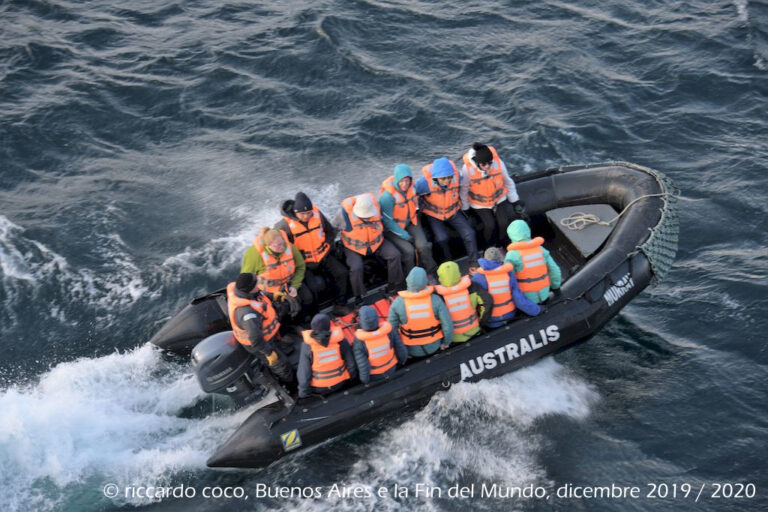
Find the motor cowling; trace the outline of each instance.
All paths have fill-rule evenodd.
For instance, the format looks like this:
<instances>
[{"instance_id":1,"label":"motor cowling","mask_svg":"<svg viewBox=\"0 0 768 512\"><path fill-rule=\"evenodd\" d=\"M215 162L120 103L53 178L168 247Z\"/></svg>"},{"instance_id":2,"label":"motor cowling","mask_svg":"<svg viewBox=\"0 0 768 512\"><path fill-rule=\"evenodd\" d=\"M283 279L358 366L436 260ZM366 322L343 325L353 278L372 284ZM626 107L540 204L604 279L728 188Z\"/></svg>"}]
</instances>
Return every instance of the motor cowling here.
<instances>
[{"instance_id":1,"label":"motor cowling","mask_svg":"<svg viewBox=\"0 0 768 512\"><path fill-rule=\"evenodd\" d=\"M225 331L209 336L195 346L192 352L192 360L196 376L203 391L210 393L222 394L230 396L239 408L261 396L263 390L256 384L253 365L258 363L250 353L245 350L235 338L231 331Z\"/></svg>"}]
</instances>

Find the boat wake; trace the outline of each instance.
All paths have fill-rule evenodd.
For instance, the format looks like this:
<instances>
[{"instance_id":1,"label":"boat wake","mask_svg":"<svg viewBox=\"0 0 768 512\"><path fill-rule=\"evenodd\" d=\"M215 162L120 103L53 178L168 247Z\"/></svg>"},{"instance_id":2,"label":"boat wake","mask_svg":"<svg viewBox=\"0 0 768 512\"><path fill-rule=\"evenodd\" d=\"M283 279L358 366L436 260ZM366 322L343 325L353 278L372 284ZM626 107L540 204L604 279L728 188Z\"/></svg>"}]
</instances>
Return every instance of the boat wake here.
<instances>
[{"instance_id":1,"label":"boat wake","mask_svg":"<svg viewBox=\"0 0 768 512\"><path fill-rule=\"evenodd\" d=\"M472 383L460 383L447 392L434 397L426 407L405 423L356 448L357 462L336 481L325 482L327 489L334 484L349 488L361 487L369 490L371 497L356 499L324 495L320 500L299 500L291 504L291 509L306 510L334 510L411 509L415 507L438 508L436 501L413 496L416 484L444 489L442 498L448 499L445 493L451 485L480 481L507 487L548 484L544 469L536 458L545 441L537 431L537 423L544 417L558 415L575 420L587 418L599 395L587 383L572 375L550 357L535 365L495 379ZM397 500L391 494L394 484L411 489L408 500ZM306 464L299 459L283 465L283 471L292 472L292 465ZM391 492L383 499L374 492L381 487L387 487Z\"/></svg>"},{"instance_id":2,"label":"boat wake","mask_svg":"<svg viewBox=\"0 0 768 512\"><path fill-rule=\"evenodd\" d=\"M187 365L168 362L153 346L148 344L125 353L116 353L100 358L86 358L60 364L41 376L38 382L25 387L11 387L0 391L0 408L3 412L0 422L0 510L50 510L78 496L86 496L93 505L105 499L100 493L106 481L122 487L128 485L166 485L180 472L205 468L206 457L245 417L244 411L229 415L213 415L200 419L179 417L183 410L199 402L203 394Z\"/></svg>"}]
</instances>

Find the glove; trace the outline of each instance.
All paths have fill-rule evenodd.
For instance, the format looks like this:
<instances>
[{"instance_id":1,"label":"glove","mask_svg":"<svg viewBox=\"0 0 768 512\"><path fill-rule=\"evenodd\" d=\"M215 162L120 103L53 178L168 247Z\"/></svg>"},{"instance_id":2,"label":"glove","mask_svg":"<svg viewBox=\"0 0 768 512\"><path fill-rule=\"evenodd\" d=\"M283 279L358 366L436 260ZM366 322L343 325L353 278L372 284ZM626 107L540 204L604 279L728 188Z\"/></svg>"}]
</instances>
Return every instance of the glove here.
<instances>
[{"instance_id":1,"label":"glove","mask_svg":"<svg viewBox=\"0 0 768 512\"><path fill-rule=\"evenodd\" d=\"M289 306L289 314L292 319L297 316L301 310L301 306L298 300L294 297L287 295L286 294L285 299Z\"/></svg>"},{"instance_id":2,"label":"glove","mask_svg":"<svg viewBox=\"0 0 768 512\"><path fill-rule=\"evenodd\" d=\"M266 356L266 358L269 364L269 366L274 366L277 362L279 360L279 356L276 351L272 351L271 353Z\"/></svg>"}]
</instances>

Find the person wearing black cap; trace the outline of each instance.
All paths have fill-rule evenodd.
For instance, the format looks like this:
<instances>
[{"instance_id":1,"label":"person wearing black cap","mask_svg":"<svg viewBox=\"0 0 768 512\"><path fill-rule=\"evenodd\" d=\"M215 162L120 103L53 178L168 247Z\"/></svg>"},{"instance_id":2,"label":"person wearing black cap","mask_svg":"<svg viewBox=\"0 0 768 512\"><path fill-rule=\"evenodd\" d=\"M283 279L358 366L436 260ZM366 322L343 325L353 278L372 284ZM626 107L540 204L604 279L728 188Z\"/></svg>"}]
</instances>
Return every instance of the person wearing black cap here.
<instances>
[{"instance_id":1,"label":"person wearing black cap","mask_svg":"<svg viewBox=\"0 0 768 512\"><path fill-rule=\"evenodd\" d=\"M325 291L328 281L333 285L334 314L343 315L349 312L346 306L349 277L349 269L334 256L332 248L337 231L304 192L298 192L293 200L284 200L280 208L282 219L274 227L285 232L289 239L303 255L306 265L305 282L313 294L315 303L319 302L319 295Z\"/></svg>"},{"instance_id":2,"label":"person wearing black cap","mask_svg":"<svg viewBox=\"0 0 768 512\"><path fill-rule=\"evenodd\" d=\"M270 371L284 382L290 382L294 379L292 369L275 345L280 338L279 330L280 324L275 311L269 298L259 290L253 273L241 273L235 282L230 283L227 287L227 294L228 314L234 337L245 349L266 364Z\"/></svg>"},{"instance_id":3,"label":"person wearing black cap","mask_svg":"<svg viewBox=\"0 0 768 512\"><path fill-rule=\"evenodd\" d=\"M499 156L494 147L475 142L472 147L463 157L463 165L460 171L460 193L462 211L472 211L481 224L485 246L502 245L508 224L524 214L524 205L519 199L515 185L508 173L506 166Z\"/></svg>"},{"instance_id":4,"label":"person wearing black cap","mask_svg":"<svg viewBox=\"0 0 768 512\"><path fill-rule=\"evenodd\" d=\"M340 389L357 376L357 370L351 348L339 327L332 327L329 316L321 313L314 316L311 322L311 329L301 332L304 342L301 347L297 372L298 390L298 398L308 398L310 393L327 394Z\"/></svg>"}]
</instances>

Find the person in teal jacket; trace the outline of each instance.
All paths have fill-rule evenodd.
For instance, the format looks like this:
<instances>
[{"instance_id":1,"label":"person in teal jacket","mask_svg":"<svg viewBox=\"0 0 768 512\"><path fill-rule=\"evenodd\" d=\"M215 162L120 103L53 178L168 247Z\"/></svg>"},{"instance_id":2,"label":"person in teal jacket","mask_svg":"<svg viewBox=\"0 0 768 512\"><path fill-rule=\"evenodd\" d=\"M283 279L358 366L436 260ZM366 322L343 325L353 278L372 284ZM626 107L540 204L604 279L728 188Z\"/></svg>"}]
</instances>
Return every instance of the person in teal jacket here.
<instances>
[{"instance_id":1,"label":"person in teal jacket","mask_svg":"<svg viewBox=\"0 0 768 512\"><path fill-rule=\"evenodd\" d=\"M525 296L533 302L539 304L545 301L549 297L550 289L555 290L560 288L562 281L561 269L551 256L548 250L540 244L544 240L537 237L532 242L530 226L523 220L515 220L508 225L507 233L512 243L507 248L507 252L504 261L513 265L519 284L523 283L527 276L521 274L524 268L523 257L519 251L515 250L515 246L525 246L526 241L533 246L539 246L549 278L549 286L542 287L536 291L523 292ZM529 256L540 264L540 260L535 253Z\"/></svg>"},{"instance_id":2,"label":"person in teal jacket","mask_svg":"<svg viewBox=\"0 0 768 512\"><path fill-rule=\"evenodd\" d=\"M431 300L434 316L440 321L443 337L431 343L423 345L406 345L410 357L423 357L431 354L440 349L447 349L453 338L453 324L448 310L443 300L438 294L433 292L431 296ZM407 323L407 319L404 297L398 296L392 303L389 311L388 320L394 330L398 330L401 325ZM411 292L419 292L428 286L426 271L420 267L414 267L408 275L406 279L407 290Z\"/></svg>"},{"instance_id":3,"label":"person in teal jacket","mask_svg":"<svg viewBox=\"0 0 768 512\"><path fill-rule=\"evenodd\" d=\"M394 167L392 179L388 178L382 183L379 200L383 224L385 229L384 237L395 245L401 253L401 258L406 275L416 264L415 254L418 254L418 264L427 270L428 274L434 274L437 265L432 256L432 245L427 239L418 217L414 214L415 224L407 213L409 195L411 196L410 207L412 212L417 211L418 199L413 188L413 174L411 168L405 164L398 164ZM402 206L395 212L396 202Z\"/></svg>"}]
</instances>

